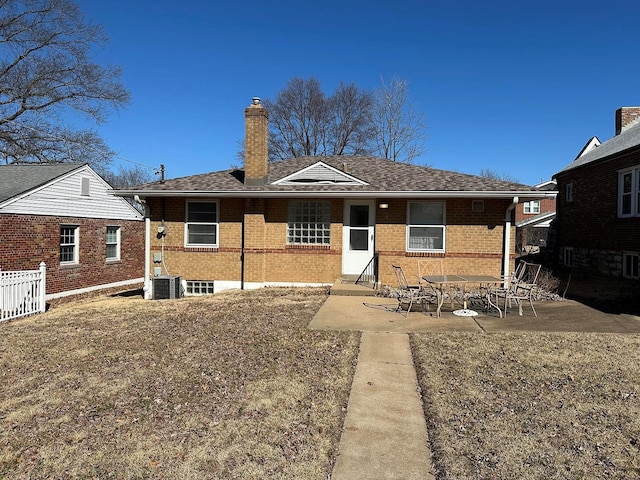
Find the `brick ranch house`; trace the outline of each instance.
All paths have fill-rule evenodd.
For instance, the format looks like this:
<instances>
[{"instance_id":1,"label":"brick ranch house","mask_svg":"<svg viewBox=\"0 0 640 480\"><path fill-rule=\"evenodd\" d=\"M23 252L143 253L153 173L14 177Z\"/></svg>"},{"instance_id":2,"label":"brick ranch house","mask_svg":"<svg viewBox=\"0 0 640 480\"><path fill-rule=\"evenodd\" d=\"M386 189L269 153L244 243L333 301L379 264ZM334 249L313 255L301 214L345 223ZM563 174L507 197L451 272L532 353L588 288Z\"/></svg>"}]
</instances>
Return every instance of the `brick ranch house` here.
<instances>
[{"instance_id":1,"label":"brick ranch house","mask_svg":"<svg viewBox=\"0 0 640 480\"><path fill-rule=\"evenodd\" d=\"M601 144L594 136L588 145L595 145L583 152L572 162L555 175L559 191L557 206L557 258L562 265L578 273L632 279L639 279L640 249L640 107L622 107L615 112L615 136Z\"/></svg>"},{"instance_id":2,"label":"brick ranch house","mask_svg":"<svg viewBox=\"0 0 640 480\"><path fill-rule=\"evenodd\" d=\"M514 207L521 201L553 197L555 192L540 191L523 185L365 156L335 156L303 157L268 163L268 113L257 98L245 111L245 164L243 169L233 169L156 182L114 192L122 196L134 196L146 206L147 298L152 287L151 274L180 276L188 293L215 292L230 288L256 288L268 285L286 286L331 284L342 275L359 275L378 252L380 283L392 285L396 283L391 264L401 264L410 276L417 274L417 260L424 257L442 258L446 272L499 275L512 267L516 228L511 228Z\"/></svg>"},{"instance_id":3,"label":"brick ranch house","mask_svg":"<svg viewBox=\"0 0 640 480\"><path fill-rule=\"evenodd\" d=\"M0 269L5 270L37 270L41 261L47 265L46 291L48 299L105 288L127 285L142 284L144 268L144 226L142 214L124 199L109 194L111 187L87 165L69 164L22 164L0 166Z\"/></svg>"}]
</instances>

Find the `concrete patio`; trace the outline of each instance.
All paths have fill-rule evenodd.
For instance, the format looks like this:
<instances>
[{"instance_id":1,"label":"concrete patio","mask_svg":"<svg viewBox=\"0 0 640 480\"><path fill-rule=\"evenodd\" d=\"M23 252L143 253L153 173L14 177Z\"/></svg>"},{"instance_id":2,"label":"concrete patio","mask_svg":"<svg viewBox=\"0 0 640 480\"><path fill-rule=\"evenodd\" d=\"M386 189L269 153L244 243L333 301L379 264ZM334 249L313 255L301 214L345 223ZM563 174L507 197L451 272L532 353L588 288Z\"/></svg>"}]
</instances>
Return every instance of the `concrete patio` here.
<instances>
[{"instance_id":1,"label":"concrete patio","mask_svg":"<svg viewBox=\"0 0 640 480\"><path fill-rule=\"evenodd\" d=\"M435 316L435 307L431 305L431 311L423 313L418 306L406 316L395 311L398 302L392 298L364 296L342 296L330 295L310 323L309 329L352 330L372 332L391 332L395 333L473 331L489 333L511 331L573 332L622 333L640 333L640 317L623 313L618 314L605 312L573 300L534 302L538 317L534 316L528 305L524 305L524 316L518 316L516 307L504 318L499 318L497 312L486 314L480 311L476 317L458 317L444 307L440 319Z\"/></svg>"}]
</instances>

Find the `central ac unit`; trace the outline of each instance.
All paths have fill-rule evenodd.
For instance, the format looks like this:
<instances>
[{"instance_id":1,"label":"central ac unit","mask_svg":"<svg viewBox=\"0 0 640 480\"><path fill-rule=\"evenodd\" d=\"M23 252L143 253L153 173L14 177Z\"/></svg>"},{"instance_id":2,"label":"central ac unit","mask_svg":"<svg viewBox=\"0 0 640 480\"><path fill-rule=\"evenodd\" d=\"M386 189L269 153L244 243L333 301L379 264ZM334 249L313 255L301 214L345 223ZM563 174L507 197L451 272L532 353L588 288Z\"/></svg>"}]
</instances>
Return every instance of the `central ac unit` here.
<instances>
[{"instance_id":1,"label":"central ac unit","mask_svg":"<svg viewBox=\"0 0 640 480\"><path fill-rule=\"evenodd\" d=\"M158 276L153 278L153 300L166 299L173 299L181 297L181 276Z\"/></svg>"}]
</instances>

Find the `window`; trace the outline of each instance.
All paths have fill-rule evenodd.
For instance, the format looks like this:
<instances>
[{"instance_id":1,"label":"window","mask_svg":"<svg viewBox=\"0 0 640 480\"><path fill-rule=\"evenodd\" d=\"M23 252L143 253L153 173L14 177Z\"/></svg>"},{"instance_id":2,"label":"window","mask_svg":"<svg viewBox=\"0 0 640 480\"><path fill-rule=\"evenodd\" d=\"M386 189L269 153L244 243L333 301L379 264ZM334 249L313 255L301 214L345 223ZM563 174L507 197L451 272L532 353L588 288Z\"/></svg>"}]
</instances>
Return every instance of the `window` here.
<instances>
[{"instance_id":1,"label":"window","mask_svg":"<svg viewBox=\"0 0 640 480\"><path fill-rule=\"evenodd\" d=\"M186 283L186 295L214 295L214 281L188 280Z\"/></svg>"},{"instance_id":2,"label":"window","mask_svg":"<svg viewBox=\"0 0 640 480\"><path fill-rule=\"evenodd\" d=\"M572 267L574 263L574 252L572 247L564 247L563 252L563 265L568 267Z\"/></svg>"},{"instance_id":3,"label":"window","mask_svg":"<svg viewBox=\"0 0 640 480\"><path fill-rule=\"evenodd\" d=\"M476 213L480 213L484 212L484 200L472 200L472 212Z\"/></svg>"},{"instance_id":4,"label":"window","mask_svg":"<svg viewBox=\"0 0 640 480\"><path fill-rule=\"evenodd\" d=\"M640 278L639 265L640 254L636 253L632 253L624 252L623 257L623 276L629 278Z\"/></svg>"},{"instance_id":5,"label":"window","mask_svg":"<svg viewBox=\"0 0 640 480\"><path fill-rule=\"evenodd\" d=\"M185 243L188 246L193 246L218 247L218 202L214 201L188 201L186 210Z\"/></svg>"},{"instance_id":6,"label":"window","mask_svg":"<svg viewBox=\"0 0 640 480\"><path fill-rule=\"evenodd\" d=\"M106 261L115 261L120 260L120 227L116 226L107 226L106 235Z\"/></svg>"},{"instance_id":7,"label":"window","mask_svg":"<svg viewBox=\"0 0 640 480\"><path fill-rule=\"evenodd\" d=\"M540 212L540 201L538 200L534 200L536 201L532 201L524 202L524 213L527 214L539 214Z\"/></svg>"},{"instance_id":8,"label":"window","mask_svg":"<svg viewBox=\"0 0 640 480\"><path fill-rule=\"evenodd\" d=\"M287 244L293 244L330 245L330 205L329 201L311 201L298 200L289 202L288 213Z\"/></svg>"},{"instance_id":9,"label":"window","mask_svg":"<svg viewBox=\"0 0 640 480\"><path fill-rule=\"evenodd\" d=\"M79 261L79 227L70 225L64 226L64 225L60 227L60 260L61 264L77 264Z\"/></svg>"},{"instance_id":10,"label":"window","mask_svg":"<svg viewBox=\"0 0 640 480\"><path fill-rule=\"evenodd\" d=\"M618 217L629 217L640 216L640 167L634 167L634 168L620 172L619 173L618 196Z\"/></svg>"},{"instance_id":11,"label":"window","mask_svg":"<svg viewBox=\"0 0 640 480\"><path fill-rule=\"evenodd\" d=\"M565 199L567 203L572 203L573 201L573 183L567 183L565 187Z\"/></svg>"},{"instance_id":12,"label":"window","mask_svg":"<svg viewBox=\"0 0 640 480\"><path fill-rule=\"evenodd\" d=\"M430 202L409 202L407 216L407 251L444 251L445 243L445 202L428 201Z\"/></svg>"}]
</instances>

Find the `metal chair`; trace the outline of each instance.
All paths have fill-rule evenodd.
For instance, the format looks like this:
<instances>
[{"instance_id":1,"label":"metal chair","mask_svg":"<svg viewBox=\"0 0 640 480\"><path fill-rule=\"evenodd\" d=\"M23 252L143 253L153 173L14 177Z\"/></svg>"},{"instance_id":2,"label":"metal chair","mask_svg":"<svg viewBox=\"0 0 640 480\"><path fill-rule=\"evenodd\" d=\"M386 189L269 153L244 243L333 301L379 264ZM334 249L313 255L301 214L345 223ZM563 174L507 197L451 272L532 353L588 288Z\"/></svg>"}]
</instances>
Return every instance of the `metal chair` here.
<instances>
[{"instance_id":1,"label":"metal chair","mask_svg":"<svg viewBox=\"0 0 640 480\"><path fill-rule=\"evenodd\" d=\"M398 282L397 292L398 300L398 306L396 310L399 313L403 313L406 317L411 310L413 303L420 302L422 307L422 311L425 312L425 304L428 297L423 290L420 285L409 285L406 276L402 267L397 265L392 265L395 274ZM405 314L402 306L404 303L408 303L408 305Z\"/></svg>"},{"instance_id":2,"label":"metal chair","mask_svg":"<svg viewBox=\"0 0 640 480\"><path fill-rule=\"evenodd\" d=\"M492 293L496 297L497 301L504 299L504 304L505 318L507 314L507 307L511 307L513 302L518 305L519 315L523 316L522 301L528 301L535 317L538 317L533 304L533 297L537 287L537 280L541 269L541 265L527 262L522 262L521 270L517 271L520 277L512 278L507 288L498 288L493 290Z\"/></svg>"},{"instance_id":3,"label":"metal chair","mask_svg":"<svg viewBox=\"0 0 640 480\"><path fill-rule=\"evenodd\" d=\"M418 285L422 290L425 297L425 301L427 305L427 310L429 310L429 304L433 302L437 304L440 293L437 288L425 281L422 277L429 276L440 276L444 275L443 263L441 259L427 259L425 260L418 260Z\"/></svg>"}]
</instances>

